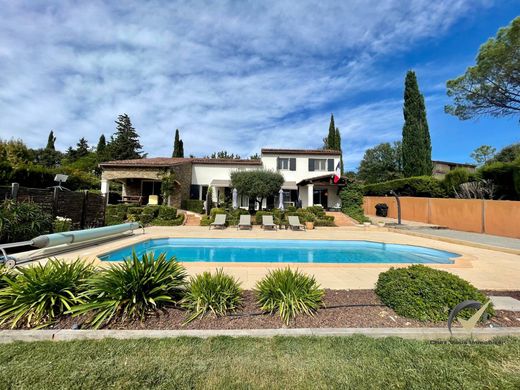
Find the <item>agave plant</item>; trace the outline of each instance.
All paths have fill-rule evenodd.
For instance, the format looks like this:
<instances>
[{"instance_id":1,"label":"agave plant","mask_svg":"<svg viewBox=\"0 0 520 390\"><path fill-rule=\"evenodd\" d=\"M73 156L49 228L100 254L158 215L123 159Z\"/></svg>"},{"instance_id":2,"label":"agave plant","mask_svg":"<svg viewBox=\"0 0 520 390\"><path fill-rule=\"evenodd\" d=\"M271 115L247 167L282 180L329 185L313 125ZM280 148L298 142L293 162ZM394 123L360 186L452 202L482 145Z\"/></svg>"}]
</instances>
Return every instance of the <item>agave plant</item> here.
<instances>
[{"instance_id":1,"label":"agave plant","mask_svg":"<svg viewBox=\"0 0 520 390\"><path fill-rule=\"evenodd\" d=\"M188 310L190 314L184 323L188 323L199 317L201 317L210 312L218 316L223 316L230 312L234 311L242 304L242 291L239 282L233 277L224 273L222 269L217 269L215 274L207 272L191 277L184 297L181 302L182 307Z\"/></svg>"},{"instance_id":2,"label":"agave plant","mask_svg":"<svg viewBox=\"0 0 520 390\"><path fill-rule=\"evenodd\" d=\"M261 280L257 284L255 290L261 310L272 314L278 312L283 321L288 324L290 320L299 314L313 315L318 308L322 305L322 300L324 292L317 283L314 277L307 275L296 270L294 271L288 268L271 271Z\"/></svg>"},{"instance_id":3,"label":"agave plant","mask_svg":"<svg viewBox=\"0 0 520 390\"><path fill-rule=\"evenodd\" d=\"M87 302L73 307L71 311L75 316L93 312L92 316L87 322L96 329L109 322L116 316L124 320L129 318L143 320L149 313L159 309L165 305L175 303L180 299L185 286L186 271L174 258L167 259L164 253L155 258L153 253L145 254L140 258L134 252L131 258L125 260L122 264L118 264L94 274L88 282L88 288L84 295Z\"/></svg>"},{"instance_id":4,"label":"agave plant","mask_svg":"<svg viewBox=\"0 0 520 390\"><path fill-rule=\"evenodd\" d=\"M11 323L13 329L21 323L28 327L44 327L49 325L73 306L82 302L80 296L84 289L86 280L93 272L93 266L79 259L73 262L67 262L55 259L50 259L44 264L39 263L28 267L20 267L16 273L10 272L2 276L6 286L0 290L0 324L7 322Z\"/></svg>"}]
</instances>

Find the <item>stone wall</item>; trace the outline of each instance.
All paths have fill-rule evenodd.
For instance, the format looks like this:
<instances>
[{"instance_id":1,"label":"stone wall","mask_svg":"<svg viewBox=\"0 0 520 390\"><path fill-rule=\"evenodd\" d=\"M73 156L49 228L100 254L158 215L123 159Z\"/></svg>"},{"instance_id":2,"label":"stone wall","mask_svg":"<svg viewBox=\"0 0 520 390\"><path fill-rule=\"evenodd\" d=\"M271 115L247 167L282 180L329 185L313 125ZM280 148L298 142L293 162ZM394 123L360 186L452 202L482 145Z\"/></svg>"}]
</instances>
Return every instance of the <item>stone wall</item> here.
<instances>
[{"instance_id":1,"label":"stone wall","mask_svg":"<svg viewBox=\"0 0 520 390\"><path fill-rule=\"evenodd\" d=\"M137 196L141 195L141 180L161 180L161 177L165 170L164 168L124 167L104 167L102 175L102 179L112 181L119 181L125 183L125 195L130 196ZM180 208L182 200L189 199L189 194L192 177L192 167L190 162L183 164L175 165L169 168L173 173L178 184L170 197L168 204L174 207Z\"/></svg>"}]
</instances>

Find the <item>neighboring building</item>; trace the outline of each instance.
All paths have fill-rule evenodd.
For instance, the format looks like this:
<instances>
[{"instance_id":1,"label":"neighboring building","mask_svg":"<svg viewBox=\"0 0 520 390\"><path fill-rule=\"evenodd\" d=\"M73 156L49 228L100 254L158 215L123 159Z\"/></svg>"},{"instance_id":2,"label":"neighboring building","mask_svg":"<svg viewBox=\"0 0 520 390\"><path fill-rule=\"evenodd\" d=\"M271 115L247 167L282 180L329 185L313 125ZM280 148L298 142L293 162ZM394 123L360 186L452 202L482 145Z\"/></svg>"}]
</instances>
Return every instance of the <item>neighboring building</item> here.
<instances>
[{"instance_id":1,"label":"neighboring building","mask_svg":"<svg viewBox=\"0 0 520 390\"><path fill-rule=\"evenodd\" d=\"M213 201L217 203L231 196L232 192L230 174L236 170L266 169L280 172L286 178L283 186L285 206L294 205L300 200L303 207L320 204L329 209L336 209L340 207L339 190L346 185L344 177L337 184L333 184L334 170L340 160L340 152L328 150L266 149L262 149L260 160L245 160L194 158L148 158L132 160L113 161L101 163L102 173L101 191L105 194L109 192L110 182L122 183L122 194L125 199L135 200L143 204L148 204L148 195L160 195L161 175L169 170L175 174L175 189L169 203L178 208L184 199L196 199L205 200L208 188L212 187ZM278 205L278 195L264 200L264 207L270 208ZM249 199L239 196L239 207L248 207Z\"/></svg>"},{"instance_id":2,"label":"neighboring building","mask_svg":"<svg viewBox=\"0 0 520 390\"><path fill-rule=\"evenodd\" d=\"M463 163L458 163L442 161L432 161L433 165L433 176L438 178L442 178L449 172L454 169L459 168L466 168L469 172L474 173L476 170L476 165Z\"/></svg>"}]
</instances>

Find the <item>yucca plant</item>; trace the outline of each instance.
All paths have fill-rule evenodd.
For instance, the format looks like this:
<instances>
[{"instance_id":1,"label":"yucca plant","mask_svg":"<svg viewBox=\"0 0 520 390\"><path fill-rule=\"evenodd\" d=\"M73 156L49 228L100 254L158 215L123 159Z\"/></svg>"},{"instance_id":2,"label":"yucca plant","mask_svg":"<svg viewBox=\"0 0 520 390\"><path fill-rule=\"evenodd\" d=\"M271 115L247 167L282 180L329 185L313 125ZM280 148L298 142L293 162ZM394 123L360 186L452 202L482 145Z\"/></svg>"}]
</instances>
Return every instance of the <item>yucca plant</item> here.
<instances>
[{"instance_id":1,"label":"yucca plant","mask_svg":"<svg viewBox=\"0 0 520 390\"><path fill-rule=\"evenodd\" d=\"M18 268L16 273L10 272L4 275L3 279L6 284L0 291L0 323L11 322L12 329L16 327L21 323L28 327L44 327L49 325L73 306L82 302L80 296L85 287L85 281L93 272L93 266L79 259L73 262L67 262L55 259L50 259L44 264L39 263L31 266Z\"/></svg>"},{"instance_id":2,"label":"yucca plant","mask_svg":"<svg viewBox=\"0 0 520 390\"><path fill-rule=\"evenodd\" d=\"M234 311L242 304L242 291L239 281L233 277L224 273L222 269L217 269L215 274L207 272L191 277L184 297L181 302L182 307L188 310L190 314L184 323L188 323L199 317L201 317L210 312L218 316L223 316L230 312Z\"/></svg>"},{"instance_id":3,"label":"yucca plant","mask_svg":"<svg viewBox=\"0 0 520 390\"><path fill-rule=\"evenodd\" d=\"M260 308L265 312L273 313L278 312L282 320L287 324L297 315L302 313L309 315L313 315L317 309L321 306L324 292L320 287L313 276L307 275L297 270L294 271L287 267L287 268L271 271L261 280L257 284L255 290Z\"/></svg>"},{"instance_id":4,"label":"yucca plant","mask_svg":"<svg viewBox=\"0 0 520 390\"><path fill-rule=\"evenodd\" d=\"M92 317L86 322L96 328L110 322L116 316L123 320L130 319L144 320L148 314L168 304L174 304L180 299L185 286L186 273L184 267L177 262L174 257L167 259L164 252L157 257L152 253L143 254L140 259L134 252L131 258L127 259L121 264L114 265L95 274L88 282L88 289L84 294L87 302L73 307L71 311L75 316L89 313L93 313Z\"/></svg>"}]
</instances>

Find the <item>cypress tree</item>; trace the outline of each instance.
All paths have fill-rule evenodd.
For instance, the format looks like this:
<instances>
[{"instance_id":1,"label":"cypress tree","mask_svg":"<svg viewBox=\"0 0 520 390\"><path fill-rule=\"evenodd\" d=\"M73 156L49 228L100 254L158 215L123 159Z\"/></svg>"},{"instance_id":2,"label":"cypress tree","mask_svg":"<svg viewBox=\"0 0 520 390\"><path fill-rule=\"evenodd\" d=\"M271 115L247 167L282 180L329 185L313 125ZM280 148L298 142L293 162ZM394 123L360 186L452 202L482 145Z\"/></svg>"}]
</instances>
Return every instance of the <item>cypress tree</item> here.
<instances>
[{"instance_id":1,"label":"cypress tree","mask_svg":"<svg viewBox=\"0 0 520 390\"><path fill-rule=\"evenodd\" d=\"M178 128L177 130L176 128L174 142L174 146L173 150L172 157L181 157L180 154L180 136Z\"/></svg>"},{"instance_id":2,"label":"cypress tree","mask_svg":"<svg viewBox=\"0 0 520 390\"><path fill-rule=\"evenodd\" d=\"M182 157L182 158L184 157L184 153L183 142L182 140L179 140L179 156L177 157Z\"/></svg>"},{"instance_id":3,"label":"cypress tree","mask_svg":"<svg viewBox=\"0 0 520 390\"><path fill-rule=\"evenodd\" d=\"M49 134L47 144L45 148L45 149L50 150L55 150L55 144L56 138L54 135L53 131L51 130Z\"/></svg>"},{"instance_id":4,"label":"cypress tree","mask_svg":"<svg viewBox=\"0 0 520 390\"><path fill-rule=\"evenodd\" d=\"M139 136L134 128L128 115L126 114L118 115L118 119L115 122L117 125L116 131L109 145L110 154L111 158L116 160L135 159L142 158L141 151L142 147L139 141Z\"/></svg>"},{"instance_id":5,"label":"cypress tree","mask_svg":"<svg viewBox=\"0 0 520 390\"><path fill-rule=\"evenodd\" d=\"M431 142L426 115L424 96L420 93L416 76L414 71L408 71L405 79L404 102L403 110L404 120L404 124L402 134L402 156L404 177L425 175L432 176L433 166L431 159Z\"/></svg>"},{"instance_id":6,"label":"cypress tree","mask_svg":"<svg viewBox=\"0 0 520 390\"><path fill-rule=\"evenodd\" d=\"M106 139L103 133L99 139L96 149L96 153L97 155L98 161L103 162L108 160L106 159L109 159L106 140Z\"/></svg>"},{"instance_id":7,"label":"cypress tree","mask_svg":"<svg viewBox=\"0 0 520 390\"><path fill-rule=\"evenodd\" d=\"M336 128L336 144L334 149L337 150L339 150L341 152L340 159L340 165L341 173L345 172L344 171L343 159L342 152L341 139L341 135L339 129L340 128Z\"/></svg>"},{"instance_id":8,"label":"cypress tree","mask_svg":"<svg viewBox=\"0 0 520 390\"><path fill-rule=\"evenodd\" d=\"M337 138L336 140L337 133L334 120L333 114L331 114L331 118L330 120L328 136L324 139L324 149L329 149L336 150L337 146Z\"/></svg>"}]
</instances>

